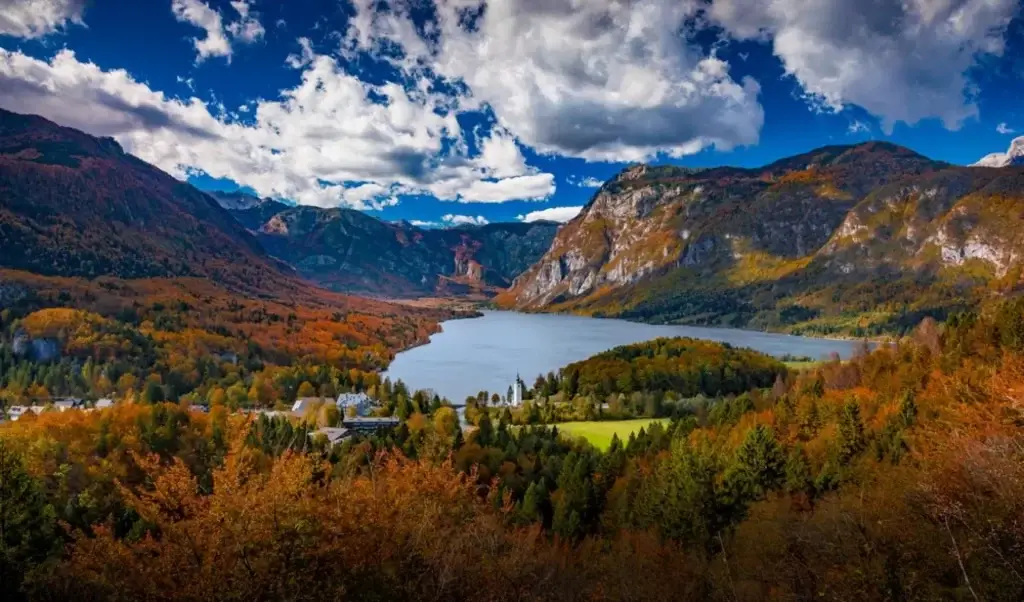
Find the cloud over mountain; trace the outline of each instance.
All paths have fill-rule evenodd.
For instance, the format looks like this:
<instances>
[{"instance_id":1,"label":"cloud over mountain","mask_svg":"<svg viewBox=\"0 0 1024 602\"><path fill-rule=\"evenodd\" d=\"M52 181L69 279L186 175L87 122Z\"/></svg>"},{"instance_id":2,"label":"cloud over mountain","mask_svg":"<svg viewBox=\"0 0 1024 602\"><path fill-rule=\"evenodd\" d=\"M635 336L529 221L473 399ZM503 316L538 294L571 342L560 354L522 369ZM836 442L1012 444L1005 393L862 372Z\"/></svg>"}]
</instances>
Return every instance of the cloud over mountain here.
<instances>
[{"instance_id":1,"label":"cloud over mountain","mask_svg":"<svg viewBox=\"0 0 1024 602\"><path fill-rule=\"evenodd\" d=\"M136 80L124 70L104 70L94 64L80 61L72 51L61 50L48 62L0 48L0 105L12 110L38 114L96 135L116 137L127 150L181 178L197 170L247 186L261 196L288 198L308 205L367 207L388 202L399 194L430 194L440 199L486 202L543 198L554 191L553 177L528 167L517 146L507 134L495 129L479 141L484 153L471 156L460 141L464 135L447 96L390 83L371 85L342 69L334 58L316 54L303 69L300 84L280 92L280 99L255 102L253 121L246 123L215 113L211 106L197 98L174 99Z\"/></svg>"},{"instance_id":2,"label":"cloud over mountain","mask_svg":"<svg viewBox=\"0 0 1024 602\"><path fill-rule=\"evenodd\" d=\"M1002 54L1007 26L1020 9L1019 0L881 0L870 2L842 0L714 0L709 10L709 17L735 39L769 41L788 74L797 79L812 102L825 109L838 110L847 105L858 105L881 119L883 130L890 132L897 121L913 124L928 117L939 117L949 129L978 114L968 73L980 56Z\"/></svg>"},{"instance_id":3,"label":"cloud over mountain","mask_svg":"<svg viewBox=\"0 0 1024 602\"><path fill-rule=\"evenodd\" d=\"M519 220L529 223L539 221L552 221L562 223L569 221L578 215L583 208L582 206L571 206L567 207L553 207L530 212L524 215L519 216Z\"/></svg>"},{"instance_id":4,"label":"cloud over mountain","mask_svg":"<svg viewBox=\"0 0 1024 602\"><path fill-rule=\"evenodd\" d=\"M494 218L482 204L515 201L549 202L561 217L601 183L592 177L569 178L586 162L664 161L715 149L754 154L770 131L764 128L767 105L786 101L787 124L806 117L807 105L790 93L794 81L813 109L828 112L855 106L860 114L837 117L840 130L822 135L874 134L876 117L885 135L900 121L912 124L934 117L955 129L978 113L979 80L973 70L1006 52L1008 24L1020 11L1018 0L771 0L345 0L343 11L322 11L305 30L293 25L310 11L260 0L158 0L160 16L152 30L170 36L151 45L176 44L178 64L163 56L150 63L133 60L131 73L91 46L21 43L59 32L68 40L83 34L84 0L0 0L0 35L15 36L0 44L0 107L34 113L94 134L115 137L127 150L183 179L200 173L229 180L260 195L325 207L388 208L414 196L479 205L471 211ZM253 84L253 63L269 58L267 84ZM263 28L287 16L288 27Z\"/></svg>"},{"instance_id":5,"label":"cloud over mountain","mask_svg":"<svg viewBox=\"0 0 1024 602\"><path fill-rule=\"evenodd\" d=\"M375 52L409 73L429 73L466 85L471 99L492 109L499 122L525 144L543 152L600 160L628 161L645 159L660 152L676 157L694 153L710 145L724 149L757 143L764 115L757 99L760 86L752 79L732 80L727 63L700 49L686 33L701 4L692 1L662 0L574 2L570 0L465 2L439 2L431 28L417 29L413 17L415 3L395 2L383 13L372 0L358 0L356 17L346 39L350 49Z\"/></svg>"}]
</instances>

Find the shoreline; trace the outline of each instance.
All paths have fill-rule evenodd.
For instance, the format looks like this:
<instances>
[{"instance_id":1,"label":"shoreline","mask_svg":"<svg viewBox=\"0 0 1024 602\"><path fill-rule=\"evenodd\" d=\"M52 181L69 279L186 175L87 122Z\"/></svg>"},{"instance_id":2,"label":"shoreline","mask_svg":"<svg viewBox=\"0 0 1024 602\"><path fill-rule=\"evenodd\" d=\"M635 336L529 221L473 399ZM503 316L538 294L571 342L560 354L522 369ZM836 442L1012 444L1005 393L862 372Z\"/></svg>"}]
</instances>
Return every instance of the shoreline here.
<instances>
[{"instance_id":1,"label":"shoreline","mask_svg":"<svg viewBox=\"0 0 1024 602\"><path fill-rule=\"evenodd\" d=\"M412 389L432 389L455 405L481 390L504 390L507 379L501 382L491 374L512 362L521 362L515 369L530 377L559 369L574 361L579 361L616 346L637 343L664 337L681 337L729 344L733 347L754 350L782 361L828 361L837 354L842 360L858 356L862 340L870 350L884 343L860 339L842 339L838 337L812 337L767 331L716 326L696 326L673 324L656 324L606 317L601 318L606 324L594 324L595 317L569 313L508 311L487 308L480 311L453 317L450 329L441 321L439 331L433 334L456 333L438 342L431 337L398 353L380 373L393 379L400 378ZM580 346L592 351L580 357L567 358L559 356L560 361L545 359L540 364L532 358L552 355L545 350L564 346L570 350ZM532 332L545 332L544 336L515 340L503 348L499 332L511 332L509 328ZM472 346L483 340L490 341L480 356L458 351L464 345ZM465 323L457 326L454 320L465 320L474 317L488 318L479 324ZM436 350L414 350L429 343L440 345ZM465 363L475 366L468 372L461 366ZM606 341L606 346L595 345L595 339ZM534 347L538 344L545 345L544 353Z\"/></svg>"},{"instance_id":2,"label":"shoreline","mask_svg":"<svg viewBox=\"0 0 1024 602\"><path fill-rule=\"evenodd\" d=\"M581 312L565 311L545 311L514 309L507 309L493 306L484 309L491 311L497 311L528 315L550 315L569 316L592 319L616 320L652 326L675 326L695 328L734 330L756 333L783 335L809 339L829 340L851 342L864 342L875 344L895 343L900 339L894 335L888 335L881 337L856 337L836 334L822 335L799 334L782 330L765 330L716 324L685 324L669 322L651 322L615 316L597 316Z\"/></svg>"}]
</instances>

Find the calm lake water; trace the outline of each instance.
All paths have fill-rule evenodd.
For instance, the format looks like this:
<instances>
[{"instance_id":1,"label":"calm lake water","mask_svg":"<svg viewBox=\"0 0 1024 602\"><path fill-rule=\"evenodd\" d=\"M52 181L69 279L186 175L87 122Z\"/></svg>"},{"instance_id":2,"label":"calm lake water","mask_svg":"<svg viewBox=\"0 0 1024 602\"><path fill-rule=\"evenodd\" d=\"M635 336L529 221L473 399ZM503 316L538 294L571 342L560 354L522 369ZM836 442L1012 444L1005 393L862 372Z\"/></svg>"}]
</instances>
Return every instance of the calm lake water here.
<instances>
[{"instance_id":1,"label":"calm lake water","mask_svg":"<svg viewBox=\"0 0 1024 602\"><path fill-rule=\"evenodd\" d=\"M747 347L777 356L790 355L822 359L834 352L845 358L852 355L856 342L820 339L733 329L644 324L612 319L596 319L576 316L488 311L480 318L455 320L443 322L443 331L433 336L429 344L400 353L384 375L394 380L402 379L411 389L430 389L458 404L481 390L504 395L518 372L529 387L538 376L617 346L663 337L681 336L726 342L738 347Z\"/></svg>"}]
</instances>

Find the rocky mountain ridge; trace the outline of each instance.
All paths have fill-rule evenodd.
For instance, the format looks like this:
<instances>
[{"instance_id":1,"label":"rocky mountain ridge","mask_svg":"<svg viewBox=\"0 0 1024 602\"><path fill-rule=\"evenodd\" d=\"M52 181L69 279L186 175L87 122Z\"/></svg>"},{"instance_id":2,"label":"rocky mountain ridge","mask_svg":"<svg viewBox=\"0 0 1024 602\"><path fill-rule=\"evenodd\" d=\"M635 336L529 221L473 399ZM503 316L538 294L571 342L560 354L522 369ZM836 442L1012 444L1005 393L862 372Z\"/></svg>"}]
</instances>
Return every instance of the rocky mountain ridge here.
<instances>
[{"instance_id":1,"label":"rocky mountain ridge","mask_svg":"<svg viewBox=\"0 0 1024 602\"><path fill-rule=\"evenodd\" d=\"M420 228L405 222L385 222L360 211L341 208L327 209L305 206L293 207L274 201L264 201L245 209L231 212L239 222L255 233L261 245L272 255L292 265L304 276L321 285L334 290L386 296L414 296L478 294L489 295L510 285L512 280L541 257L554 238L558 225L550 222L506 223L436 229Z\"/></svg>"},{"instance_id":2,"label":"rocky mountain ridge","mask_svg":"<svg viewBox=\"0 0 1024 602\"><path fill-rule=\"evenodd\" d=\"M498 301L509 307L533 310L563 310L652 321L719 324L831 334L862 334L897 330L923 314L947 312L996 288L1009 291L1018 287L1020 258L1024 257L1024 243L1018 234L1024 209L1024 170L1016 168L988 169L955 167L888 143L872 142L858 145L825 147L757 169L719 168L698 170L640 165L630 167L602 187L583 211L560 231L546 256L524 273Z\"/></svg>"}]
</instances>

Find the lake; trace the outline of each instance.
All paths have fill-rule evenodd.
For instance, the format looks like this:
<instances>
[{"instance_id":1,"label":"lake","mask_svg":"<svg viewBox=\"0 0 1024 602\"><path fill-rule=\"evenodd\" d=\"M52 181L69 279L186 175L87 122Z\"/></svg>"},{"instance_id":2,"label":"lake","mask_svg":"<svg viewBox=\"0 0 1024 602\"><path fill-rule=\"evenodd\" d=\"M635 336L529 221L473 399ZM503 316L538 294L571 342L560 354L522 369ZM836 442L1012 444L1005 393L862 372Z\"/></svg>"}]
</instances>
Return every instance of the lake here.
<instances>
[{"instance_id":1,"label":"lake","mask_svg":"<svg viewBox=\"0 0 1024 602\"><path fill-rule=\"evenodd\" d=\"M442 324L443 331L431 337L430 343L398 354L384 375L394 380L402 379L411 389L431 389L456 404L462 404L466 398L483 390L504 395L518 373L529 387L537 377L611 348L661 337L687 337L726 342L738 347L747 347L776 356L789 355L823 359L836 352L845 359L851 356L858 342L821 339L734 329L665 325L651 325L613 319L599 319L567 315L533 314L499 311L485 311L483 317L447 321Z\"/></svg>"}]
</instances>

